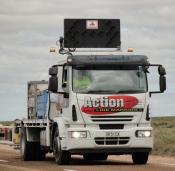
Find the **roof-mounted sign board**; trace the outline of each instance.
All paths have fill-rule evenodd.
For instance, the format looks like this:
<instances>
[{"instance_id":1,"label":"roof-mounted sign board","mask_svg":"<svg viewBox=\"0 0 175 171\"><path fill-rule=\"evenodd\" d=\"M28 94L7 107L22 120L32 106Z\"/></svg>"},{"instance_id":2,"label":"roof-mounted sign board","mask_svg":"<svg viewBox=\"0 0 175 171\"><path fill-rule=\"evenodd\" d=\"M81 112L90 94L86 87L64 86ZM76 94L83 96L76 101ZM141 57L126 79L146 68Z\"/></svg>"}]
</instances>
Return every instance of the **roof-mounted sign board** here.
<instances>
[{"instance_id":1,"label":"roof-mounted sign board","mask_svg":"<svg viewBox=\"0 0 175 171\"><path fill-rule=\"evenodd\" d=\"M118 19L64 19L64 47L69 48L115 48L120 47L121 42L120 41L120 20Z\"/></svg>"}]
</instances>

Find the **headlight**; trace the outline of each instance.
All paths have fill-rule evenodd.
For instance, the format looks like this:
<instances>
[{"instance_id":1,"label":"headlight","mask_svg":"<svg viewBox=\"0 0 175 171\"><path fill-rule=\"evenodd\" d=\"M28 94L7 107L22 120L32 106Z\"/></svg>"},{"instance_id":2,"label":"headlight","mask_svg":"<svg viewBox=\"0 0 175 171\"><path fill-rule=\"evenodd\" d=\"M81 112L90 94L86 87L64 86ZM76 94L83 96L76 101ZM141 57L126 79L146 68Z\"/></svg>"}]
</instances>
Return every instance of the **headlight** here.
<instances>
[{"instance_id":1,"label":"headlight","mask_svg":"<svg viewBox=\"0 0 175 171\"><path fill-rule=\"evenodd\" d=\"M72 132L71 133L71 138L86 138L87 136L87 132L85 131L74 131Z\"/></svg>"},{"instance_id":2,"label":"headlight","mask_svg":"<svg viewBox=\"0 0 175 171\"><path fill-rule=\"evenodd\" d=\"M151 132L153 131L150 130L140 130L136 131L136 137L151 137L152 136Z\"/></svg>"}]
</instances>

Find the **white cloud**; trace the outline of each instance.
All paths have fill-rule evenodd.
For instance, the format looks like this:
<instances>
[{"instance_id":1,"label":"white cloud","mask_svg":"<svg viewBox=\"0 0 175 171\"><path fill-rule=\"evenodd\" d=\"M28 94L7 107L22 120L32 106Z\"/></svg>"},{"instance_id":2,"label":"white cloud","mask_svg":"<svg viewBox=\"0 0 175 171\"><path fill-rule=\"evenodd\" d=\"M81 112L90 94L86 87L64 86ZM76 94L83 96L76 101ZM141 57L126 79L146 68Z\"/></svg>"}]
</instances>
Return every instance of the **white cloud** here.
<instances>
[{"instance_id":1,"label":"white cloud","mask_svg":"<svg viewBox=\"0 0 175 171\"><path fill-rule=\"evenodd\" d=\"M166 66L167 72L167 84L168 90L164 95L156 96L158 95L153 96L152 99L153 113L160 114L173 114L173 108L172 99L174 99L175 67L175 49L174 45L175 39L175 24L174 20L175 16L175 4L173 0L157 0L153 1L149 0L119 0L121 1L111 0L107 1L103 0L90 0L85 2L81 0L62 0L29 0L0 0L0 7L0 63L0 119L14 119L16 114L18 116L26 114L26 85L27 81L32 80L48 79L48 68L59 60L58 55L50 55L48 52L49 47L55 46L55 42L63 33L63 18L121 18L122 45L124 52L129 47L133 47L137 53L145 54L148 55L152 63L160 63ZM168 102L168 110L163 106L164 102Z\"/></svg>"}]
</instances>

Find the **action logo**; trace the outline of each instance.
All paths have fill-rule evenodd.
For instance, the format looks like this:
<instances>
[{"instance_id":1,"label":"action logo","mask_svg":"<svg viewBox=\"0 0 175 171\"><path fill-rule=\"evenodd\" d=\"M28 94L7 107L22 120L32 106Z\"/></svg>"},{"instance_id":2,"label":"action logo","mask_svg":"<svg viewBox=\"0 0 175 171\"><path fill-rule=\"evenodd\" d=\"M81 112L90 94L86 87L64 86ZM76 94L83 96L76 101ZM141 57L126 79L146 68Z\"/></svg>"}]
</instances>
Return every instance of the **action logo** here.
<instances>
[{"instance_id":1,"label":"action logo","mask_svg":"<svg viewBox=\"0 0 175 171\"><path fill-rule=\"evenodd\" d=\"M104 97L93 99L91 97L87 96L84 100L84 104L81 109L82 111L83 112L87 114L110 114L118 112L140 112L144 110L141 108L132 108L138 104L138 100L136 97L132 96L112 96Z\"/></svg>"}]
</instances>

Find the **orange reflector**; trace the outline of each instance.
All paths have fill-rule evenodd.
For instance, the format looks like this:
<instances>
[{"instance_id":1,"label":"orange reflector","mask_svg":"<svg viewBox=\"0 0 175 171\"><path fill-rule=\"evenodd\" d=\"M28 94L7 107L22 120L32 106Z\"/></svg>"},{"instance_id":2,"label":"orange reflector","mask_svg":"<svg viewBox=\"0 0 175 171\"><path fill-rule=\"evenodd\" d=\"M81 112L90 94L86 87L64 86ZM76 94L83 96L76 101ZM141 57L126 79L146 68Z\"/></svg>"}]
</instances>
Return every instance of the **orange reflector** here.
<instances>
[{"instance_id":1,"label":"orange reflector","mask_svg":"<svg viewBox=\"0 0 175 171\"><path fill-rule=\"evenodd\" d=\"M133 52L134 51L133 48L128 48L128 52Z\"/></svg>"},{"instance_id":2,"label":"orange reflector","mask_svg":"<svg viewBox=\"0 0 175 171\"><path fill-rule=\"evenodd\" d=\"M56 49L55 48L51 48L50 47L49 52L56 52Z\"/></svg>"}]
</instances>

